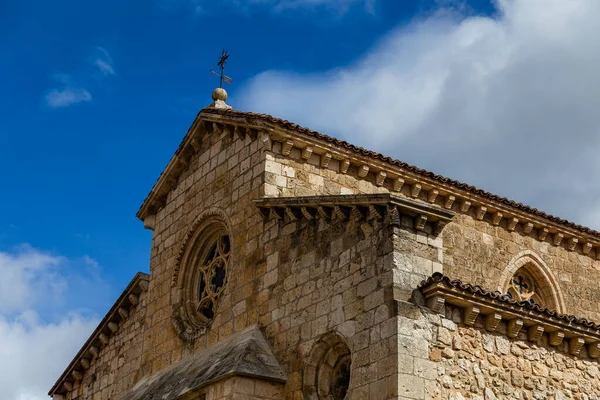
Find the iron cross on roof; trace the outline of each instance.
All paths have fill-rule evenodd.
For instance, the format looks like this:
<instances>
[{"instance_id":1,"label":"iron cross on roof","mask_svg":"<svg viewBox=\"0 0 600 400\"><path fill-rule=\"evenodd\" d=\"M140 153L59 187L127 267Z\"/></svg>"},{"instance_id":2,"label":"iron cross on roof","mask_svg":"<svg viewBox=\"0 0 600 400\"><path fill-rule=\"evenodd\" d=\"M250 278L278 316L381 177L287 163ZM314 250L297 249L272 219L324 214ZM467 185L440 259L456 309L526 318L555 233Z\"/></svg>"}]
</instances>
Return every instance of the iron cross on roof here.
<instances>
[{"instance_id":1,"label":"iron cross on roof","mask_svg":"<svg viewBox=\"0 0 600 400\"><path fill-rule=\"evenodd\" d=\"M217 64L217 65L220 69L220 73L215 72L214 70L210 70L210 72L214 75L219 76L220 80L220 84L219 87L222 88L223 81L224 83L230 84L232 83L232 79L224 74L225 64L229 56L229 55L225 49L223 49L222 52L220 60Z\"/></svg>"}]
</instances>

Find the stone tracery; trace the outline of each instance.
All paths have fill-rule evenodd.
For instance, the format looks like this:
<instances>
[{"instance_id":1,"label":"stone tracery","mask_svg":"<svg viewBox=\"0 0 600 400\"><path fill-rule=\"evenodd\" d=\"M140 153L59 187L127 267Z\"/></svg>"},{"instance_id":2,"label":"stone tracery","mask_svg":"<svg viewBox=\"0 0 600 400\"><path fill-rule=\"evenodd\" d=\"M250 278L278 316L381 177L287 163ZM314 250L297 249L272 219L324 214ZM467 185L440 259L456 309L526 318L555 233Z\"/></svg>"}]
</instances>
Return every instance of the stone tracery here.
<instances>
[{"instance_id":1,"label":"stone tracery","mask_svg":"<svg viewBox=\"0 0 600 400\"><path fill-rule=\"evenodd\" d=\"M190 235L184 240L173 278L173 321L175 329L183 340L191 341L203 334L214 317L220 299L227 283L231 250L231 241L224 219L217 213L212 213L199 219L192 227Z\"/></svg>"},{"instance_id":2,"label":"stone tracery","mask_svg":"<svg viewBox=\"0 0 600 400\"><path fill-rule=\"evenodd\" d=\"M558 282L547 265L540 256L529 250L525 250L516 255L504 270L500 279L500 285L498 289L502 294L507 294L513 299L519 301L528 301L558 312L562 314L566 313L563 297Z\"/></svg>"}]
</instances>

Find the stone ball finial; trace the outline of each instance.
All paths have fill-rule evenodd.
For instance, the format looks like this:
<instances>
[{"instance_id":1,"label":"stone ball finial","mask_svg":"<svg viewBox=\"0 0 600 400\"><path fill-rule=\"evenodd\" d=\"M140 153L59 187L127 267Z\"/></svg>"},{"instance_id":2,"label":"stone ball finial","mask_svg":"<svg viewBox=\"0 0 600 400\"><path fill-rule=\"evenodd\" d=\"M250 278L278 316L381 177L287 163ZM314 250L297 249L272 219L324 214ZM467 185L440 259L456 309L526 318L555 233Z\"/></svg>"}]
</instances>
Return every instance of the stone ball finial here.
<instances>
[{"instance_id":1,"label":"stone ball finial","mask_svg":"<svg viewBox=\"0 0 600 400\"><path fill-rule=\"evenodd\" d=\"M213 101L221 100L222 101L226 101L228 97L228 95L224 88L216 88L212 93L212 97Z\"/></svg>"}]
</instances>

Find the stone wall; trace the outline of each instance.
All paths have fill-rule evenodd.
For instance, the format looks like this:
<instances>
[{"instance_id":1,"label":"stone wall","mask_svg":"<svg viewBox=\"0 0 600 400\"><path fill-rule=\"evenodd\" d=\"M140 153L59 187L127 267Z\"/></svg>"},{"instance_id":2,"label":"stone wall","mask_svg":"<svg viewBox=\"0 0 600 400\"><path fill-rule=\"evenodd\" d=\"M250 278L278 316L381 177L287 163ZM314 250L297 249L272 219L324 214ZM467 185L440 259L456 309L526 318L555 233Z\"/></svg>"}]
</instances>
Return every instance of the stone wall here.
<instances>
[{"instance_id":1,"label":"stone wall","mask_svg":"<svg viewBox=\"0 0 600 400\"><path fill-rule=\"evenodd\" d=\"M579 248L569 252L565 239L557 246L553 244L551 235L540 241L534 230L526 235L520 225L512 233L503 222L495 227L491 222L492 216L489 212L482 220L477 220L475 207L471 207L465 212L461 211L461 204L455 202L451 209L457 214L453 221L445 227L438 242L440 250L434 262L433 271L442 268L445 275L470 283L480 285L488 290L496 290L504 283L499 280L511 261L524 250L531 250L545 263L555 276L565 304L564 312L600 322L600 293L594 283L600 281L600 261L595 259L593 253L584 256ZM325 166L321 165L321 157L315 154L305 159L301 149L293 148L288 156L282 156L282 143L274 143L272 154L267 154L264 193L270 196L299 196L357 194L394 192L388 184L377 185L373 173L360 178L357 166L351 166L346 173L340 173L339 161L333 159ZM412 199L411 188L404 184L399 195ZM427 202L426 193L422 192L416 199ZM421 242L430 240L426 234L419 233ZM442 208L442 198L433 203Z\"/></svg>"},{"instance_id":2,"label":"stone wall","mask_svg":"<svg viewBox=\"0 0 600 400\"><path fill-rule=\"evenodd\" d=\"M568 399L588 400L600 399L600 377L598 360L589 358L584 349L579 356L569 355L567 342L555 347L549 346L546 334L536 343L528 341L525 332L521 332L517 338L511 340L505 335L506 327L502 322L495 333L484 330L483 319L478 319L472 328L461 324L463 317L461 309L446 306L444 317L409 303L399 303L398 333L399 351L402 355L399 376L401 399L439 399L448 400L471 399L489 400L500 399L553 399L557 400Z\"/></svg>"},{"instance_id":3,"label":"stone wall","mask_svg":"<svg viewBox=\"0 0 600 400\"><path fill-rule=\"evenodd\" d=\"M232 377L230 378L216 382L203 389L197 393L189 396L181 400L279 400L283 398L283 394L282 385L260 380L243 377Z\"/></svg>"},{"instance_id":4,"label":"stone wall","mask_svg":"<svg viewBox=\"0 0 600 400\"><path fill-rule=\"evenodd\" d=\"M144 376L152 374L185 357L201 350L258 321L258 304L246 306L244 299L255 293L254 277L262 275L258 261L261 257L262 249L258 242L263 220L251 200L258 197L263 178L262 148L248 136L243 139L229 133L214 133L202 137L199 150L180 177L176 187L169 193L165 207L158 212L152 242L150 266L150 282L148 292L147 328L143 346L142 370ZM228 285L209 332L190 345L182 341L173 327L171 290L179 252L186 236L196 221L208 210L221 210L227 220L233 242Z\"/></svg>"},{"instance_id":5,"label":"stone wall","mask_svg":"<svg viewBox=\"0 0 600 400\"><path fill-rule=\"evenodd\" d=\"M100 349L98 356L91 363L90 368L86 370L82 380L76 382L72 391L66 400L107 400L117 398L122 393L135 384L141 376L140 368L142 356L142 344L144 337L145 311L148 304L145 292L139 296L139 304L130 308L128 318L120 323L117 331L109 337L108 344Z\"/></svg>"}]
</instances>

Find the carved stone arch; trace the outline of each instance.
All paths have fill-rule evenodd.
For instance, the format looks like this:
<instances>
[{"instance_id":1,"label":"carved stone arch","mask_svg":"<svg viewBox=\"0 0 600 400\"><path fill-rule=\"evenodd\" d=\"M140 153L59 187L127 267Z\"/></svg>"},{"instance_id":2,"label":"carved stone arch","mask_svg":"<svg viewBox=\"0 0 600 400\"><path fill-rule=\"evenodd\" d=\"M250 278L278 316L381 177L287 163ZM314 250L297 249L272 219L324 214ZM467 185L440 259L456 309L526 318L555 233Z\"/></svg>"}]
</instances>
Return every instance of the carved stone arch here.
<instances>
[{"instance_id":1,"label":"carved stone arch","mask_svg":"<svg viewBox=\"0 0 600 400\"><path fill-rule=\"evenodd\" d=\"M191 224L187 234L183 239L176 259L172 278L171 299L173 326L182 340L187 341L192 341L205 333L216 313L221 298L230 276L231 255L233 251L233 241L231 237L230 221L223 211L212 207L199 215Z\"/></svg>"},{"instance_id":2,"label":"carved stone arch","mask_svg":"<svg viewBox=\"0 0 600 400\"><path fill-rule=\"evenodd\" d=\"M503 294L510 293L511 288L514 279L519 279L532 280L535 286L535 292L530 293L529 296L542 306L562 314L566 313L564 299L558 281L548 266L540 256L531 250L524 250L519 253L512 259L504 270L501 276L498 289Z\"/></svg>"},{"instance_id":3,"label":"carved stone arch","mask_svg":"<svg viewBox=\"0 0 600 400\"><path fill-rule=\"evenodd\" d=\"M315 343L310 353L306 359L303 376L303 390L305 399L310 400L343 400L350 397L351 352L345 337L337 332L333 331L325 334Z\"/></svg>"}]
</instances>

